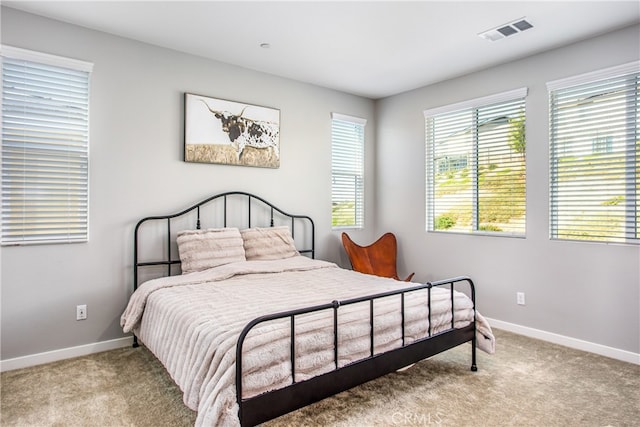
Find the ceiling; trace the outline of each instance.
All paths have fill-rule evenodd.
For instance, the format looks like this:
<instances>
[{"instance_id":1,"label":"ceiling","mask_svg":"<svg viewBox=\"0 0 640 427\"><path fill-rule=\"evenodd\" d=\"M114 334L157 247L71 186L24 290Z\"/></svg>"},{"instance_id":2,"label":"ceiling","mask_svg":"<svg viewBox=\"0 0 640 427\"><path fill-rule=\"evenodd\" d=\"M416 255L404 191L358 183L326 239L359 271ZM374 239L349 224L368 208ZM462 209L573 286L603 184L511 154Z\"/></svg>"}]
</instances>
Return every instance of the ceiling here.
<instances>
[{"instance_id":1,"label":"ceiling","mask_svg":"<svg viewBox=\"0 0 640 427\"><path fill-rule=\"evenodd\" d=\"M374 99L381 98L531 55L640 22L640 1L630 1L221 1L55 1L2 1L5 6L160 46L276 75ZM493 42L480 38L477 34L524 17L534 26L524 32ZM267 42L271 47L260 47Z\"/></svg>"}]
</instances>

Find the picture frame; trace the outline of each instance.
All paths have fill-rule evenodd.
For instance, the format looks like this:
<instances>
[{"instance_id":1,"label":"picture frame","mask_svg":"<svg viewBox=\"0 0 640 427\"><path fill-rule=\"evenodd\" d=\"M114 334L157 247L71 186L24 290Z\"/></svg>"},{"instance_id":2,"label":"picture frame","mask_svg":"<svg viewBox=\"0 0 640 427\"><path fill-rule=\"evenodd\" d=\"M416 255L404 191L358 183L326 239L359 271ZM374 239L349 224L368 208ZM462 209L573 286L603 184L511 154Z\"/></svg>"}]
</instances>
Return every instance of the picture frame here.
<instances>
[{"instance_id":1,"label":"picture frame","mask_svg":"<svg viewBox=\"0 0 640 427\"><path fill-rule=\"evenodd\" d=\"M272 108L221 99L189 93L184 93L184 162L206 163L273 168L280 168L280 110Z\"/></svg>"}]
</instances>

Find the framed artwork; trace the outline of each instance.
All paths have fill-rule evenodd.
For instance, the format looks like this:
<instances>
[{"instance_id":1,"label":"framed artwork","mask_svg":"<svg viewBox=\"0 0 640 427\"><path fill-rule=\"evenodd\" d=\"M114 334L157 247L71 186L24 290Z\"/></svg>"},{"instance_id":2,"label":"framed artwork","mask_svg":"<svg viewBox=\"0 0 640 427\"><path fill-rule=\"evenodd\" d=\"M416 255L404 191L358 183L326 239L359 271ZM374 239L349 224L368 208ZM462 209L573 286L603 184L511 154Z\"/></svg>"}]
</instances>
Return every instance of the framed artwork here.
<instances>
[{"instance_id":1,"label":"framed artwork","mask_svg":"<svg viewBox=\"0 0 640 427\"><path fill-rule=\"evenodd\" d=\"M211 163L274 168L278 168L280 164L279 135L280 111L276 109L185 93L184 161L188 162Z\"/></svg>"}]
</instances>

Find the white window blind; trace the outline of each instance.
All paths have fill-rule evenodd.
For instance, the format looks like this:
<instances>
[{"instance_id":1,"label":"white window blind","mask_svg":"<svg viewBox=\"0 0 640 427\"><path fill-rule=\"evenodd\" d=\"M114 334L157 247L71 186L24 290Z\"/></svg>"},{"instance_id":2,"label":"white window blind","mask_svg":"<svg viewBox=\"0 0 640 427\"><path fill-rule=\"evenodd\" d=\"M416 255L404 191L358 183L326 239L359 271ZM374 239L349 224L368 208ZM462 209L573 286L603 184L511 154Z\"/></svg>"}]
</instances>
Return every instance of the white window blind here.
<instances>
[{"instance_id":1,"label":"white window blind","mask_svg":"<svg viewBox=\"0 0 640 427\"><path fill-rule=\"evenodd\" d=\"M433 231L524 236L526 219L526 187L525 99L527 88L512 91L425 111L426 153L426 227L428 231Z\"/></svg>"},{"instance_id":2,"label":"white window blind","mask_svg":"<svg viewBox=\"0 0 640 427\"><path fill-rule=\"evenodd\" d=\"M609 69L548 83L550 103L550 234L552 239L583 240L639 244L640 240L638 235L640 186L640 140L638 132L639 110L640 62L636 62Z\"/></svg>"},{"instance_id":3,"label":"white window blind","mask_svg":"<svg viewBox=\"0 0 640 427\"><path fill-rule=\"evenodd\" d=\"M362 228L364 224L364 135L366 120L341 114L333 113L332 118L332 228Z\"/></svg>"},{"instance_id":4,"label":"white window blind","mask_svg":"<svg viewBox=\"0 0 640 427\"><path fill-rule=\"evenodd\" d=\"M83 242L88 240L88 158L89 78L92 64L10 47L2 46L2 245Z\"/></svg>"}]
</instances>

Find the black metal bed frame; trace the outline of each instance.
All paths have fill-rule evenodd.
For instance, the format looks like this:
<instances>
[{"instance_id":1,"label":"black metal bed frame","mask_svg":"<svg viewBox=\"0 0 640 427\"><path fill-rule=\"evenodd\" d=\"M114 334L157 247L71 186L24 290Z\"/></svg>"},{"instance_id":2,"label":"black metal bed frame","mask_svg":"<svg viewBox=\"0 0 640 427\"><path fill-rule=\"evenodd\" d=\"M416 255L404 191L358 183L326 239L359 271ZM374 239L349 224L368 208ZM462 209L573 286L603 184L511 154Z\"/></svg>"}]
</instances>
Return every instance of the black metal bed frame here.
<instances>
[{"instance_id":1,"label":"black metal bed frame","mask_svg":"<svg viewBox=\"0 0 640 427\"><path fill-rule=\"evenodd\" d=\"M309 216L289 214L280 209L258 196L249 193L238 191L231 191L212 196L194 205L179 212L173 214L161 216L150 216L142 219L136 224L134 234L134 291L138 287L138 267L145 267L163 265L167 265L167 275L171 275L171 266L180 264L180 260L176 254L172 254L171 249L172 245L171 228L171 220L188 214L194 211L197 213L195 228L200 230L202 222L200 212L202 207L218 199L222 198L224 203L223 210L223 219L222 226L227 227L227 219L228 207L227 202L229 198L238 196L246 199L248 211L247 228L253 227L251 214L252 200L259 201L270 210L270 221L269 226L274 226L274 211L290 219L291 223L290 227L292 236L295 238L295 222L298 220L306 221L311 228L311 240L310 247L298 249L301 254L309 254L311 258L315 258L315 226L313 221ZM139 245L139 241L138 237L140 228L144 223L151 221L160 221L165 219L167 223L167 235L166 239L167 247L167 252L165 255L165 259L147 262L138 262L139 255L138 251Z\"/></svg>"},{"instance_id":2,"label":"black metal bed frame","mask_svg":"<svg viewBox=\"0 0 640 427\"><path fill-rule=\"evenodd\" d=\"M456 277L448 279L376 294L294 310L261 316L248 323L239 336L236 348L236 389L240 423L244 426L252 426L274 418L387 374L434 355L467 342L471 342L471 370L476 372L476 345L475 286L469 277ZM251 206L253 200L261 202L270 212L270 226L274 226L274 211L291 220L291 232L294 236L296 220L306 221L311 227L311 246L298 251L315 258L315 225L309 216L288 214L265 200L250 193L234 191L212 196L182 211L171 215L146 217L138 222L135 228L134 247L134 291L138 285L138 269L143 267L167 265L167 276L172 274L171 267L181 261L171 252L171 220L196 211L196 229L201 227L200 211L201 207L222 197L224 202L223 226L227 224L227 198L241 196L247 198L248 210L248 227L255 226L251 219ZM264 322L288 318L290 323L290 355L292 384L275 390L245 399L242 394L242 350L246 336L254 326ZM333 310L334 363L335 369L324 374L299 382L295 382L295 317L323 310ZM369 302L370 344L370 353L368 357L342 367L338 367L338 319L340 307ZM400 300L402 342L400 347L383 353L375 354L374 349L374 300L399 294ZM427 305L429 316L429 328L427 337L405 344L405 299L407 294L427 288ZM141 225L149 221L167 221L167 251L163 260L139 262L139 244L138 235ZM447 330L431 334L431 288L449 285L451 300L451 327ZM455 329L454 304L454 286L461 283L468 285L474 313L472 322L463 328ZM138 346L137 338L134 334L134 347Z\"/></svg>"}]
</instances>

